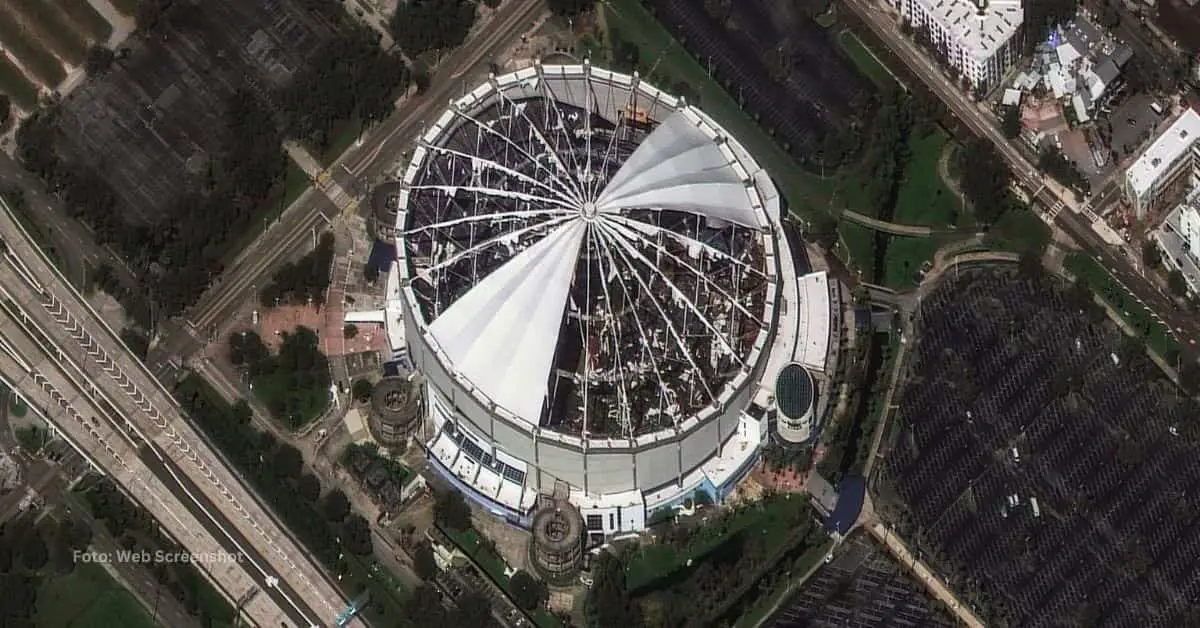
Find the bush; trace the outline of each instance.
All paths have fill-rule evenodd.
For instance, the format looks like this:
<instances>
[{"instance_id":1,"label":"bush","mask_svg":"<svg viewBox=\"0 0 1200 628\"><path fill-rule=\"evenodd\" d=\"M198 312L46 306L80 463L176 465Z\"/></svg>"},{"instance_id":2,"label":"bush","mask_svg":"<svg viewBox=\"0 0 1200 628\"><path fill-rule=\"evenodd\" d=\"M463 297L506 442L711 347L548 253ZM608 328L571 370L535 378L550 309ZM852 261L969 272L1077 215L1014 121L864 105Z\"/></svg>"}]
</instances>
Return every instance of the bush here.
<instances>
[{"instance_id":1,"label":"bush","mask_svg":"<svg viewBox=\"0 0 1200 628\"><path fill-rule=\"evenodd\" d=\"M435 522L440 526L453 530L463 531L472 528L470 509L461 493L453 489L437 493L434 508Z\"/></svg>"},{"instance_id":2,"label":"bush","mask_svg":"<svg viewBox=\"0 0 1200 628\"><path fill-rule=\"evenodd\" d=\"M373 384L369 381L365 379L356 379L352 385L352 395L354 399L362 403L369 401L373 391Z\"/></svg>"}]
</instances>

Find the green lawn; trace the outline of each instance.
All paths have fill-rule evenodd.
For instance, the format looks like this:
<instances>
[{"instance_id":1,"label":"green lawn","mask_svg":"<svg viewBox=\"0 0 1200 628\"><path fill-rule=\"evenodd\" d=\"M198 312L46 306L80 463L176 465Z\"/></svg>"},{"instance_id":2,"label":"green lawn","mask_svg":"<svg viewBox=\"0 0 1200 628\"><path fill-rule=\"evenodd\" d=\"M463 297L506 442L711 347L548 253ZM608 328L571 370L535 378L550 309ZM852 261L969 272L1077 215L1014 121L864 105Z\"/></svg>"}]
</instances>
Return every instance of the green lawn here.
<instances>
[{"instance_id":1,"label":"green lawn","mask_svg":"<svg viewBox=\"0 0 1200 628\"><path fill-rule=\"evenodd\" d=\"M823 179L805 171L776 143L772 137L738 106L736 102L718 83L711 79L699 62L678 43L638 0L613 0L603 5L607 27L618 32L622 39L638 46L645 67L653 68L644 76L647 80L664 86L681 81L687 83L699 96L699 107L725 128L730 131L774 178L791 211L802 216L814 211L824 211L836 183L833 178Z\"/></svg>"},{"instance_id":2,"label":"green lawn","mask_svg":"<svg viewBox=\"0 0 1200 628\"><path fill-rule=\"evenodd\" d=\"M925 225L937 228L954 228L967 225L971 217L964 215L961 201L946 184L938 172L938 164L949 138L942 130L936 130L928 135L910 140L911 156L906 168L903 182L899 191L893 221L900 224ZM947 237L920 238L899 236L891 236L887 250L882 285L904 289L919 284L919 270L923 263L932 259L938 248L948 241Z\"/></svg>"},{"instance_id":3,"label":"green lawn","mask_svg":"<svg viewBox=\"0 0 1200 628\"><path fill-rule=\"evenodd\" d=\"M767 619L766 615L784 596L793 592L787 585L792 584L790 579L775 591L761 598L744 614L734 623L734 628L755 628ZM805 574L822 560L833 549L833 540L828 540L805 552L792 564L791 573L797 578Z\"/></svg>"},{"instance_id":4,"label":"green lawn","mask_svg":"<svg viewBox=\"0 0 1200 628\"><path fill-rule=\"evenodd\" d=\"M40 628L154 628L156 624L135 597L114 580L102 566L92 563L77 563L70 574L50 578L43 583L37 595L35 625Z\"/></svg>"},{"instance_id":5,"label":"green lawn","mask_svg":"<svg viewBox=\"0 0 1200 628\"><path fill-rule=\"evenodd\" d=\"M319 155L318 160L321 165L327 168L337 160L358 138L362 130L361 123L356 119L341 122L335 127L330 145Z\"/></svg>"},{"instance_id":6,"label":"green lawn","mask_svg":"<svg viewBox=\"0 0 1200 628\"><path fill-rule=\"evenodd\" d=\"M986 238L988 246L995 250L1019 253L1029 251L1041 254L1051 239L1051 228L1030 209L1009 209L993 224Z\"/></svg>"},{"instance_id":7,"label":"green lawn","mask_svg":"<svg viewBox=\"0 0 1200 628\"><path fill-rule=\"evenodd\" d=\"M840 47L854 63L861 73L881 88L891 88L897 85L895 78L859 37L850 30L841 30L836 38Z\"/></svg>"},{"instance_id":8,"label":"green lawn","mask_svg":"<svg viewBox=\"0 0 1200 628\"><path fill-rule=\"evenodd\" d=\"M862 270L862 279L869 282L874 281L873 273L875 244L874 231L863 226L843 219L838 225L838 244L834 251L838 257L844 260L851 260L854 265Z\"/></svg>"},{"instance_id":9,"label":"green lawn","mask_svg":"<svg viewBox=\"0 0 1200 628\"><path fill-rule=\"evenodd\" d=\"M769 503L760 503L747 506L733 513L723 522L710 522L696 531L686 547L679 551L672 545L656 544L644 546L626 562L626 589L632 592L652 586L686 565L689 560L698 560L741 531L749 529L760 529L769 547L779 546L787 540L798 510L807 510L810 506L805 498L788 499L780 498Z\"/></svg>"},{"instance_id":10,"label":"green lawn","mask_svg":"<svg viewBox=\"0 0 1200 628\"><path fill-rule=\"evenodd\" d=\"M1073 275L1117 312L1120 317L1144 340L1148 348L1162 357L1170 355L1180 350L1180 344L1170 336L1168 328L1154 319L1148 309L1136 301L1104 267L1085 254L1076 252L1067 256L1064 263L1065 269Z\"/></svg>"}]
</instances>

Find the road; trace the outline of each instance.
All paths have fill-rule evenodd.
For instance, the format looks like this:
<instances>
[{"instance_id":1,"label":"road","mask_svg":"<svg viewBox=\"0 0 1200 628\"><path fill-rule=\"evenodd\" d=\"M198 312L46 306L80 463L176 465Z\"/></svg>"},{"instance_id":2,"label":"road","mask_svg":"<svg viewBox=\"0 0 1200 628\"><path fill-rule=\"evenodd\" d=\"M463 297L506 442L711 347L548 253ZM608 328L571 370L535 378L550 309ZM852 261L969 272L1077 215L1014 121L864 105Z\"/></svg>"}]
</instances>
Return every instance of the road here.
<instances>
[{"instance_id":1,"label":"road","mask_svg":"<svg viewBox=\"0 0 1200 628\"><path fill-rule=\"evenodd\" d=\"M328 169L333 181L345 190L361 192L393 165L399 156L414 143L426 121L432 121L445 107L450 98L465 87L464 81L487 68L499 52L518 38L545 9L544 0L514 0L504 4L486 30L448 56L441 64L425 94L415 96L393 115L370 130L359 146L350 149ZM219 327L234 319L238 311L275 266L301 247L314 227L321 225L338 210L325 194L311 187L284 214L278 222L262 234L215 282L184 317L188 322L165 326L147 362L155 372L162 372L171 360L184 361L202 348Z\"/></svg>"},{"instance_id":2,"label":"road","mask_svg":"<svg viewBox=\"0 0 1200 628\"><path fill-rule=\"evenodd\" d=\"M43 400L41 407L57 407L74 412L77 404L83 406L75 418L91 430L103 427L96 417L111 421L110 438L94 459L108 462L110 473L130 484L137 482L161 501L166 493L177 506L168 516L193 521L178 534L200 534L196 542L235 548L251 560L242 575L263 591L262 603L273 602L295 625L324 624L346 605L346 600L331 580L201 436L183 419L180 408L139 361L42 254L6 210L0 213L0 235L4 243L0 277L8 328L0 337L5 342L9 380L17 379L23 394L36 394L36 385L48 385L41 373L61 373L55 390L65 390ZM118 458L113 448L125 451ZM223 567L244 569L241 564Z\"/></svg>"},{"instance_id":3,"label":"road","mask_svg":"<svg viewBox=\"0 0 1200 628\"><path fill-rule=\"evenodd\" d=\"M1200 338L1200 320L1180 310L1171 299L1140 275L1126 256L1103 241L1093 228L1088 205L1077 203L1074 195L1040 173L1015 144L1004 137L984 107L973 102L952 83L935 64L918 49L914 43L903 36L885 5L867 0L845 0L847 4L874 32L954 113L975 134L992 142L1013 173L1015 181L1029 193L1034 202L1044 207L1054 217L1053 224L1069 235L1090 255L1106 267L1135 298L1162 319L1183 343L1189 359L1196 360L1196 346L1189 343ZM1111 188L1101 195L1111 199L1113 195Z\"/></svg>"},{"instance_id":4,"label":"road","mask_svg":"<svg viewBox=\"0 0 1200 628\"><path fill-rule=\"evenodd\" d=\"M116 277L126 286L137 286L136 279L123 260L108 248L98 244L91 232L78 221L71 218L64 208L60 199L46 192L45 184L4 153L0 152L0 180L7 186L23 192L28 212L36 216L37 226L42 229L64 265L62 272L78 286L83 287L87 270L106 264L114 270Z\"/></svg>"},{"instance_id":5,"label":"road","mask_svg":"<svg viewBox=\"0 0 1200 628\"><path fill-rule=\"evenodd\" d=\"M14 305L7 304L0 312L0 376L13 390L19 390L28 403L30 411L45 418L57 431L97 468L101 468L159 521L164 529L192 553L221 551L222 547L146 468L137 463L137 444L111 416L106 415L104 404L87 393L83 380L46 352L50 345L45 336L31 324L27 327L8 291L0 285L6 296ZM235 563L218 566L205 565L213 571L212 578L239 592L258 589L252 576ZM275 625L290 618L278 607L268 602L254 605L246 609L253 621Z\"/></svg>"}]
</instances>

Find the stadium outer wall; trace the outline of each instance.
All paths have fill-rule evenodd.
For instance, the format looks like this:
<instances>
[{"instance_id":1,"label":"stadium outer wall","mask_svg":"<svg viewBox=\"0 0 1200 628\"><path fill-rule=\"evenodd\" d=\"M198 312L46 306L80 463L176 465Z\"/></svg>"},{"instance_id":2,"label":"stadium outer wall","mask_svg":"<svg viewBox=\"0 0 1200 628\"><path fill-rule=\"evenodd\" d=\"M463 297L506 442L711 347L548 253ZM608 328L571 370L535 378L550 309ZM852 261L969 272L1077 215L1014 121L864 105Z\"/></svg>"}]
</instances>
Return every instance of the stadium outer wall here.
<instances>
[{"instance_id":1,"label":"stadium outer wall","mask_svg":"<svg viewBox=\"0 0 1200 628\"><path fill-rule=\"evenodd\" d=\"M466 380L446 366L450 363L427 330L427 324L415 310L416 296L408 284L411 278L405 247L399 242L397 267L403 288L403 318L409 352L414 365L426 376L427 419L437 435L448 422L487 453L497 450L526 464L525 488L549 494L558 481L571 485L572 499L586 515L600 504L618 504L614 526L604 525L605 533L643 529L649 510L678 503L706 483L696 475L701 466L717 457L738 436L742 444L748 432L755 431L753 447L736 455L737 468L721 486L711 486L717 499L729 493L731 483L743 477L756 458L764 433L761 421L744 413L764 374L765 357L775 339L779 293L779 264L792 262L779 255L775 239L783 237L779 227L780 199L773 183L746 150L703 112L689 107L698 124L722 136L757 189L772 228L763 237L765 265L769 276L761 329L747 361L750 366L726 385L716 406L709 406L674 427L633 438L584 439L539 428L494 406ZM587 76L625 90L638 90L650 119L659 122L686 105L680 100L632 77L584 66L538 66L493 79L451 105L474 113L495 102L500 89L516 100L544 95L529 83L534 80L560 83L554 95L561 102L571 102L566 82L583 80ZM426 143L435 144L456 125L455 114L448 109L423 138ZM410 184L422 165L425 149L417 148L404 178ZM407 193L402 191L397 223L401 234L406 218ZM488 507L496 503L480 494L470 496ZM445 464L434 464L440 474L454 473ZM491 508L513 519L511 508ZM471 485L471 481L456 477L456 486ZM615 111L618 101L609 99L609 111ZM517 512L524 524L529 513ZM605 113L597 102L597 113Z\"/></svg>"}]
</instances>

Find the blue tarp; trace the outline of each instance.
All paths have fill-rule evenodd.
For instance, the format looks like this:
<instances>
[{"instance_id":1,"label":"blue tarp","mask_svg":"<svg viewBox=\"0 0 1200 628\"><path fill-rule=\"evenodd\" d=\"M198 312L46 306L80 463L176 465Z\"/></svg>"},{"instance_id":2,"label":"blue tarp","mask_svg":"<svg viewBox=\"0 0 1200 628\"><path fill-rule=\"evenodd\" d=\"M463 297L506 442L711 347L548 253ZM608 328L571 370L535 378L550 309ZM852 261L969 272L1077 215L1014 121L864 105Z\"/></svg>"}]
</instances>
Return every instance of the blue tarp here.
<instances>
[{"instance_id":1,"label":"blue tarp","mask_svg":"<svg viewBox=\"0 0 1200 628\"><path fill-rule=\"evenodd\" d=\"M833 511L826 521L826 530L832 533L844 534L848 532L858 518L864 503L866 492L866 484L863 476L853 475L844 476L838 488L838 497Z\"/></svg>"},{"instance_id":2,"label":"blue tarp","mask_svg":"<svg viewBox=\"0 0 1200 628\"><path fill-rule=\"evenodd\" d=\"M376 240L372 248L367 264L382 273L388 272L392 263L396 260L397 254L394 243L387 242Z\"/></svg>"}]
</instances>

